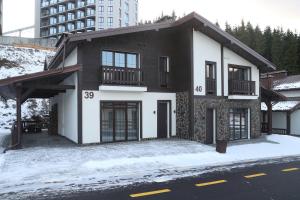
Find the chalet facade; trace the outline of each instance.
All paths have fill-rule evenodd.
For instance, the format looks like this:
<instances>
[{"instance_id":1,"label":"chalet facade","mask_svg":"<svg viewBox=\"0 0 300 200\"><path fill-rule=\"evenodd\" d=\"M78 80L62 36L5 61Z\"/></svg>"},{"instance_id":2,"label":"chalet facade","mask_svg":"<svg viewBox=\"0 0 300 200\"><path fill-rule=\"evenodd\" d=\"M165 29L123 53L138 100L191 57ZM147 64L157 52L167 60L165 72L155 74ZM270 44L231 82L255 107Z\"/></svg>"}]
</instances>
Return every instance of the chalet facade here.
<instances>
[{"instance_id":1,"label":"chalet facade","mask_svg":"<svg viewBox=\"0 0 300 200\"><path fill-rule=\"evenodd\" d=\"M65 86L64 91L51 94L51 122L50 133L62 135L76 143L81 144L101 143L159 138L177 137L195 140L208 144L214 143L218 140L235 140L255 138L261 136L260 108L261 104L260 89L260 73L274 70L275 66L267 60L239 41L197 14L192 13L177 21L92 32L63 36L58 43L58 51L46 69L45 74L58 70L74 69L57 85ZM66 88L73 85L75 88Z\"/></svg>"}]
</instances>

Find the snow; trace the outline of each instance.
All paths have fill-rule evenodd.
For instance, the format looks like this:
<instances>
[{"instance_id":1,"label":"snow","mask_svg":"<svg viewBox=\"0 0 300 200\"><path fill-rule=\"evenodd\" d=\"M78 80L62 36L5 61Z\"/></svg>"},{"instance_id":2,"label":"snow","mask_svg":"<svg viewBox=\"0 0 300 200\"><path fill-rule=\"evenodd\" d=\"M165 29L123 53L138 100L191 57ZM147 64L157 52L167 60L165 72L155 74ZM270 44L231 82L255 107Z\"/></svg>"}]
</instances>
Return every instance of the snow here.
<instances>
[{"instance_id":1,"label":"snow","mask_svg":"<svg viewBox=\"0 0 300 200\"><path fill-rule=\"evenodd\" d=\"M280 101L278 102L272 102L273 106L272 104L272 110L275 111L287 111L292 109L299 104L300 104L300 101ZM267 107L265 103L263 101L261 104L261 110L263 111L267 111Z\"/></svg>"},{"instance_id":2,"label":"snow","mask_svg":"<svg viewBox=\"0 0 300 200\"><path fill-rule=\"evenodd\" d=\"M43 70L45 57L53 56L55 51L46 50L42 50L30 48L26 48L10 46L0 45L0 79L32 73L37 72ZM6 102L0 101L0 132L6 131L10 129L15 119L15 101L9 100ZM22 107L22 116L25 118L29 118L33 115L32 110L29 109L31 102L25 102ZM36 112L40 111L42 108L42 100L37 100L37 107Z\"/></svg>"},{"instance_id":3,"label":"snow","mask_svg":"<svg viewBox=\"0 0 300 200\"><path fill-rule=\"evenodd\" d=\"M40 147L28 148L16 151L10 151L6 154L0 154L0 198L16 199L19 195L23 197L27 195L53 194L86 190L103 190L137 183L150 182L159 182L166 181L188 176L198 175L216 169L212 167L222 166L220 169L230 169L229 165L246 162L275 158L300 155L300 138L290 136L274 135L270 135L262 139L247 141L230 145L227 150L227 154L220 154L216 152L214 147L201 144L193 141L181 140L161 140L137 142L123 143L81 147L73 146L47 147Z\"/></svg>"},{"instance_id":4,"label":"snow","mask_svg":"<svg viewBox=\"0 0 300 200\"><path fill-rule=\"evenodd\" d=\"M267 111L267 107L265 103L263 102L261 102L261 110L263 111Z\"/></svg>"},{"instance_id":5,"label":"snow","mask_svg":"<svg viewBox=\"0 0 300 200\"><path fill-rule=\"evenodd\" d=\"M295 89L299 89L300 87L300 81L298 82L288 83L284 83L276 85L272 88L275 90L280 90Z\"/></svg>"}]
</instances>

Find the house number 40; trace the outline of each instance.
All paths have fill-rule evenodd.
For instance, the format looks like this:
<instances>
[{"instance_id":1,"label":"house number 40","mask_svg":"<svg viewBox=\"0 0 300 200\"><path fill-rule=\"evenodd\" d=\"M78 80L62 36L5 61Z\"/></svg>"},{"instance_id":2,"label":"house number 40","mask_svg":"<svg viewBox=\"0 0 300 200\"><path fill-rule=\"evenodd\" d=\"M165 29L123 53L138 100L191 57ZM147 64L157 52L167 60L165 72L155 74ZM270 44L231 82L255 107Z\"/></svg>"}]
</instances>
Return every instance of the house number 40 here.
<instances>
[{"instance_id":1,"label":"house number 40","mask_svg":"<svg viewBox=\"0 0 300 200\"><path fill-rule=\"evenodd\" d=\"M202 92L202 86L196 86L195 91L198 92Z\"/></svg>"},{"instance_id":2,"label":"house number 40","mask_svg":"<svg viewBox=\"0 0 300 200\"><path fill-rule=\"evenodd\" d=\"M93 99L94 97L94 92L85 92L84 98L87 99Z\"/></svg>"}]
</instances>

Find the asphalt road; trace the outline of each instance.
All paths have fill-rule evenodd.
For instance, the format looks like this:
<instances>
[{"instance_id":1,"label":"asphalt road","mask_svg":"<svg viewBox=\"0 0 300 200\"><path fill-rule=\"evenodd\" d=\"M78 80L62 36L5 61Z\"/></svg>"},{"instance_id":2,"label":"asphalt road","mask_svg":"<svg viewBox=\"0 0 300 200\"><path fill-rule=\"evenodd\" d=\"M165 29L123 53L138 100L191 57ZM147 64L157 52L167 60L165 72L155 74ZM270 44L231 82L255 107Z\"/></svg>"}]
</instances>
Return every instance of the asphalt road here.
<instances>
[{"instance_id":1,"label":"asphalt road","mask_svg":"<svg viewBox=\"0 0 300 200\"><path fill-rule=\"evenodd\" d=\"M253 166L248 168L237 169L230 171L222 172L218 172L202 175L198 177L193 177L175 180L170 182L131 186L131 187L113 190L75 194L67 197L60 196L59 199L70 200L155 200L227 200L300 200L300 161L292 161L294 162Z\"/></svg>"}]
</instances>

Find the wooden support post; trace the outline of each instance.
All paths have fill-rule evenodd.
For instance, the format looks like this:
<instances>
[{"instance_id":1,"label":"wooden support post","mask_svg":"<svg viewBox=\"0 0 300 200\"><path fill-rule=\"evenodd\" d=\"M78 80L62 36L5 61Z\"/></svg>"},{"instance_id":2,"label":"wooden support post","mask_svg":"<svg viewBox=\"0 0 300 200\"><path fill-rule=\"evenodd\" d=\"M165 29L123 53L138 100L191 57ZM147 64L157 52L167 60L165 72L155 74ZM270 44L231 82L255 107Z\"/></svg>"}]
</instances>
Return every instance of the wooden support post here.
<instances>
[{"instance_id":1,"label":"wooden support post","mask_svg":"<svg viewBox=\"0 0 300 200\"><path fill-rule=\"evenodd\" d=\"M267 108L268 122L268 135L271 135L272 133L272 105L271 101L267 100L269 101L266 101Z\"/></svg>"},{"instance_id":2,"label":"wooden support post","mask_svg":"<svg viewBox=\"0 0 300 200\"><path fill-rule=\"evenodd\" d=\"M17 121L16 126L17 124L17 140L16 147L14 148L18 149L21 148L22 131L21 110L22 101L21 96L22 89L19 87L17 87L16 90L16 109Z\"/></svg>"}]
</instances>

